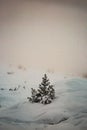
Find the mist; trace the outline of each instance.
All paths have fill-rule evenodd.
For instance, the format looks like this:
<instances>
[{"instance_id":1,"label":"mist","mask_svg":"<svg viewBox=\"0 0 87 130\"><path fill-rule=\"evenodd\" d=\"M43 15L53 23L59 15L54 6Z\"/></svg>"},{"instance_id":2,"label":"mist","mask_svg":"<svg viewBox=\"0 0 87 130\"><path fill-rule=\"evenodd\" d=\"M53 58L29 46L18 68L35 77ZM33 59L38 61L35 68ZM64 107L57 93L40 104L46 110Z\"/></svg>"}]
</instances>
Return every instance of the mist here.
<instances>
[{"instance_id":1,"label":"mist","mask_svg":"<svg viewBox=\"0 0 87 130\"><path fill-rule=\"evenodd\" d=\"M49 69L55 71L59 72L74 73L82 74L87 72L87 11L86 7L87 7L83 2L83 4L79 4L64 2L54 1L36 1L32 0L28 1L27 0L23 1L19 0L20 1L12 1L8 0L8 2L4 0L1 0L0 3L0 64L7 64L18 65L20 64L26 67L41 68Z\"/></svg>"}]
</instances>

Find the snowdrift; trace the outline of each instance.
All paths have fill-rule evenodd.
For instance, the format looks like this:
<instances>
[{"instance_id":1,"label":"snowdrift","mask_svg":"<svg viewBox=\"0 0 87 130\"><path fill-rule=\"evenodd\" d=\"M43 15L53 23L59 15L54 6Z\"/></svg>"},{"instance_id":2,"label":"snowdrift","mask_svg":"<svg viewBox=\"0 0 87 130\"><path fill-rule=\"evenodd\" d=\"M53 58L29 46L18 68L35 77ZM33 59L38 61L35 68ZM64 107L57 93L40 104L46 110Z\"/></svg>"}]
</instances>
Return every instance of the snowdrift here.
<instances>
[{"instance_id":1,"label":"snowdrift","mask_svg":"<svg viewBox=\"0 0 87 130\"><path fill-rule=\"evenodd\" d=\"M87 80L85 79L75 77L66 75L54 74L48 73L44 71L41 70L39 71L34 70L30 69L26 70L22 70L14 68L10 68L10 71L7 69L1 69L0 72L0 123L0 129L3 130L31 130L87 130ZM52 103L48 105L44 105L39 103L32 103L28 102L27 97L31 95L31 88L38 88L38 85L41 81L41 79L44 73L47 73L48 76L52 84L54 84L56 93L56 98ZM12 74L8 74L7 72L15 72ZM13 90L17 87L16 91ZM13 89L10 92L9 89Z\"/></svg>"}]
</instances>

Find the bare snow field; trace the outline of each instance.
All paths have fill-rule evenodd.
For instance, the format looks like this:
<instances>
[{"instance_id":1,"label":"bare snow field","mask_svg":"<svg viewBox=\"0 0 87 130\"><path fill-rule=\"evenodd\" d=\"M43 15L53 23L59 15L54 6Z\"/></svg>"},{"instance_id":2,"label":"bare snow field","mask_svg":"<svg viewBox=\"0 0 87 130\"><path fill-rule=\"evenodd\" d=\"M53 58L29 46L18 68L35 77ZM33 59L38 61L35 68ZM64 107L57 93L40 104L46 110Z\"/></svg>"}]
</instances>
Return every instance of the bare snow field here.
<instances>
[{"instance_id":1,"label":"bare snow field","mask_svg":"<svg viewBox=\"0 0 87 130\"><path fill-rule=\"evenodd\" d=\"M25 69L13 68L11 67L9 68L4 67L0 69L0 130L87 130L87 80L79 77L74 77L74 76L51 73L42 70L38 71L32 69L28 69L24 70ZM44 73L47 73L47 75L51 82L54 86L56 94L56 98L51 104L45 105L38 103L30 103L27 99L31 94L31 88L38 88L38 86Z\"/></svg>"}]
</instances>

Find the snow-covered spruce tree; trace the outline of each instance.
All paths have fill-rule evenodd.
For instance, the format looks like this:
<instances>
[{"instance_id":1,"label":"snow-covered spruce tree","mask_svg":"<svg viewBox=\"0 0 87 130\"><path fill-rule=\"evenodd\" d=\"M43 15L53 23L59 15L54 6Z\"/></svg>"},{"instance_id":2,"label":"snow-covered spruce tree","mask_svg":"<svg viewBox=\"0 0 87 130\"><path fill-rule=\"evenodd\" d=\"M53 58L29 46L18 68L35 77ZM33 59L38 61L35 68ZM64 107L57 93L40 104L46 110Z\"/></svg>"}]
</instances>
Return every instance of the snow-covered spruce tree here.
<instances>
[{"instance_id":1,"label":"snow-covered spruce tree","mask_svg":"<svg viewBox=\"0 0 87 130\"><path fill-rule=\"evenodd\" d=\"M44 78L43 76L42 80L41 84L40 84L38 89L36 90L32 88L31 91L32 89L31 94L32 94L30 98L29 99L28 97L29 101L34 102L39 102L43 104L48 104L52 102L52 101L55 97L55 91L53 87L55 86L51 85L50 84L49 79L48 79L46 74L44 74Z\"/></svg>"},{"instance_id":2,"label":"snow-covered spruce tree","mask_svg":"<svg viewBox=\"0 0 87 130\"><path fill-rule=\"evenodd\" d=\"M48 94L48 87L50 84L49 79L48 79L46 74L44 74L44 78L43 76L42 81L40 85L39 84L39 89L38 90L42 97L43 96L44 96Z\"/></svg>"},{"instance_id":3,"label":"snow-covered spruce tree","mask_svg":"<svg viewBox=\"0 0 87 130\"><path fill-rule=\"evenodd\" d=\"M38 90L31 88L31 97L28 97L29 101L33 103L33 102L37 102L36 103L41 101L41 94L36 91Z\"/></svg>"}]
</instances>

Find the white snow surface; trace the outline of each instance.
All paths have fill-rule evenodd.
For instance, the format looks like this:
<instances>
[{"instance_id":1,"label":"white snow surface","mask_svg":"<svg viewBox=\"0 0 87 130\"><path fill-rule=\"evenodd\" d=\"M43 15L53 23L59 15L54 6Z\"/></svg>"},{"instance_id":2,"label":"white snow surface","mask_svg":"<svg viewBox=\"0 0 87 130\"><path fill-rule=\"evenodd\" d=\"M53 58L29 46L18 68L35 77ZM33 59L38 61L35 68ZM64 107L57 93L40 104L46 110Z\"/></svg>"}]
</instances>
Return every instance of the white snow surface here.
<instances>
[{"instance_id":1,"label":"white snow surface","mask_svg":"<svg viewBox=\"0 0 87 130\"><path fill-rule=\"evenodd\" d=\"M69 76L71 75L65 75L54 73L49 73L43 70L37 71L33 69L29 68L25 70L16 68L17 67L2 67L0 70L0 107L1 105L0 112L0 130L51 130L87 130L87 80L79 77ZM42 78L45 72L50 80L51 84L53 84L56 92L56 98L51 104L45 105L38 103L30 103L27 99L27 97L31 96L31 89L32 87L37 89L42 80ZM12 89L20 87L17 91L9 91L10 87ZM12 72L9 75L8 72ZM1 89L3 88L4 90Z\"/></svg>"}]
</instances>

